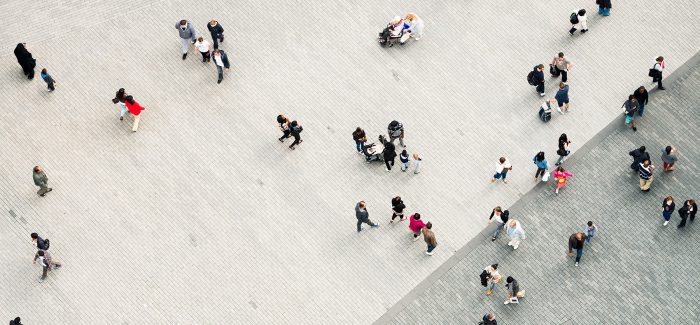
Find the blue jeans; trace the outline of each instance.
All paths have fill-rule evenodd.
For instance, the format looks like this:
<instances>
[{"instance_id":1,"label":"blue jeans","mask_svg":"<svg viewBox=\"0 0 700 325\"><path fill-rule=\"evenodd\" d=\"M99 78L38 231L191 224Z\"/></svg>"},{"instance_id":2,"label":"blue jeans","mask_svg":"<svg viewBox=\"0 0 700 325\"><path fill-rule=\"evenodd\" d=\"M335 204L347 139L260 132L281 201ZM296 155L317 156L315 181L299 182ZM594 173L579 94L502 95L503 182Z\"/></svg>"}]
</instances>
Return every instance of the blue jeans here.
<instances>
[{"instance_id":1,"label":"blue jeans","mask_svg":"<svg viewBox=\"0 0 700 325\"><path fill-rule=\"evenodd\" d=\"M364 142L357 142L356 140L356 148L358 152L363 152L364 148Z\"/></svg>"},{"instance_id":2,"label":"blue jeans","mask_svg":"<svg viewBox=\"0 0 700 325\"><path fill-rule=\"evenodd\" d=\"M491 292L494 288L496 284L495 282L489 280L489 284L488 285L487 290L491 290Z\"/></svg>"},{"instance_id":3,"label":"blue jeans","mask_svg":"<svg viewBox=\"0 0 700 325\"><path fill-rule=\"evenodd\" d=\"M502 169L504 170L500 173L498 173L494 174L493 178L496 179L500 179L502 178L505 182L508 171L508 169Z\"/></svg>"},{"instance_id":4,"label":"blue jeans","mask_svg":"<svg viewBox=\"0 0 700 325\"><path fill-rule=\"evenodd\" d=\"M638 112L638 114L641 118L643 115L643 113L645 106L644 104L640 102L639 105Z\"/></svg>"},{"instance_id":5,"label":"blue jeans","mask_svg":"<svg viewBox=\"0 0 700 325\"><path fill-rule=\"evenodd\" d=\"M581 256L582 258L583 250L584 249L577 249L576 256L576 260L575 260L577 263L580 262Z\"/></svg>"},{"instance_id":6,"label":"blue jeans","mask_svg":"<svg viewBox=\"0 0 700 325\"><path fill-rule=\"evenodd\" d=\"M590 243L591 239L595 236L588 234L587 235L588 239L587 237L586 242L587 244Z\"/></svg>"},{"instance_id":7,"label":"blue jeans","mask_svg":"<svg viewBox=\"0 0 700 325\"><path fill-rule=\"evenodd\" d=\"M427 247L427 251L428 253L432 252L435 248L436 247L428 244Z\"/></svg>"},{"instance_id":8,"label":"blue jeans","mask_svg":"<svg viewBox=\"0 0 700 325\"><path fill-rule=\"evenodd\" d=\"M497 227L492 236L494 238L496 238L500 233L504 227L505 225L505 223L498 223Z\"/></svg>"},{"instance_id":9,"label":"blue jeans","mask_svg":"<svg viewBox=\"0 0 700 325\"><path fill-rule=\"evenodd\" d=\"M665 221L669 221L672 214L673 213L669 212L664 211L663 214L663 218L664 216Z\"/></svg>"}]
</instances>

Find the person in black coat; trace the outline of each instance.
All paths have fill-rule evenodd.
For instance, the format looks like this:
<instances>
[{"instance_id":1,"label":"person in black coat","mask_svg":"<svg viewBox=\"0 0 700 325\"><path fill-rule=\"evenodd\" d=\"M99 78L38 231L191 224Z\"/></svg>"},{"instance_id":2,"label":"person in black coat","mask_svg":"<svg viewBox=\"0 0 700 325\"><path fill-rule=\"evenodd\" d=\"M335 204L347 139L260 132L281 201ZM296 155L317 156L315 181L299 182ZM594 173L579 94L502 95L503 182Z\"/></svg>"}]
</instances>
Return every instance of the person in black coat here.
<instances>
[{"instance_id":1,"label":"person in black coat","mask_svg":"<svg viewBox=\"0 0 700 325\"><path fill-rule=\"evenodd\" d=\"M642 117L645 106L648 102L648 97L649 99L648 93L644 86L640 86L633 94L633 95L636 99L639 106L638 110L638 114L641 118Z\"/></svg>"},{"instance_id":2,"label":"person in black coat","mask_svg":"<svg viewBox=\"0 0 700 325\"><path fill-rule=\"evenodd\" d=\"M536 90L540 95L541 96L545 96L545 87L544 68L544 64L540 64L534 68L534 73L533 75L536 82Z\"/></svg>"},{"instance_id":3,"label":"person in black coat","mask_svg":"<svg viewBox=\"0 0 700 325\"><path fill-rule=\"evenodd\" d=\"M214 44L214 49L218 49L219 42L223 42L224 40L224 36L223 34L224 30L222 26L214 19L212 19L207 25L207 27L211 34Z\"/></svg>"},{"instance_id":4,"label":"person in black coat","mask_svg":"<svg viewBox=\"0 0 700 325\"><path fill-rule=\"evenodd\" d=\"M690 216L690 221L693 222L696 214L697 212L697 206L694 200L688 200L684 202L683 207L678 210L678 212L681 218L681 221L677 228L681 228L685 226L686 225L686 221Z\"/></svg>"},{"instance_id":5,"label":"person in black coat","mask_svg":"<svg viewBox=\"0 0 700 325\"><path fill-rule=\"evenodd\" d=\"M407 218L404 217L404 213L405 205L402 200L400 196L398 196L392 199L392 215L390 223L393 223L396 217L399 217L399 221L403 221Z\"/></svg>"},{"instance_id":6,"label":"person in black coat","mask_svg":"<svg viewBox=\"0 0 700 325\"><path fill-rule=\"evenodd\" d=\"M380 142L382 142L384 146L383 155L384 160L386 165L386 171L390 171L392 166L394 165L396 156L397 156L395 149L395 145L391 142L386 140L383 136L380 136Z\"/></svg>"},{"instance_id":7,"label":"person in black coat","mask_svg":"<svg viewBox=\"0 0 700 325\"><path fill-rule=\"evenodd\" d=\"M646 150L645 146L641 146L640 148L633 150L629 152L629 155L632 156L633 160L632 165L631 163L630 168L637 172L639 171L639 167L640 163L642 163L646 160L650 160L650 156Z\"/></svg>"},{"instance_id":8,"label":"person in black coat","mask_svg":"<svg viewBox=\"0 0 700 325\"><path fill-rule=\"evenodd\" d=\"M497 323L495 315L493 313L489 313L489 314L484 315L481 322L478 324L483 325L497 325Z\"/></svg>"},{"instance_id":9,"label":"person in black coat","mask_svg":"<svg viewBox=\"0 0 700 325\"><path fill-rule=\"evenodd\" d=\"M25 76L26 76L31 80L34 76L34 69L36 66L36 60L32 56L32 55L26 48L24 43L18 43L14 51L16 57L18 62L21 66L23 70Z\"/></svg>"}]
</instances>

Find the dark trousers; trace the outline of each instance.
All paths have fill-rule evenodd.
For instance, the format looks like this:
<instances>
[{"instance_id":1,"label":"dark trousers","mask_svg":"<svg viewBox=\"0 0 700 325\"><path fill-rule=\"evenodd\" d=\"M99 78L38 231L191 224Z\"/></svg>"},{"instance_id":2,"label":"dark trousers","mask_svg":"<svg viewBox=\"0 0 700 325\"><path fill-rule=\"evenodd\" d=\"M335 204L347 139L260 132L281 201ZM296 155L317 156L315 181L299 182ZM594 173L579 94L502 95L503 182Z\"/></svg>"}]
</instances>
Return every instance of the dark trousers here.
<instances>
[{"instance_id":1,"label":"dark trousers","mask_svg":"<svg viewBox=\"0 0 700 325\"><path fill-rule=\"evenodd\" d=\"M397 217L401 218L400 219L404 218L404 217L403 213L399 214L398 214L395 212L393 212L391 219L392 220L393 220Z\"/></svg>"},{"instance_id":2,"label":"dark trousers","mask_svg":"<svg viewBox=\"0 0 700 325\"><path fill-rule=\"evenodd\" d=\"M218 81L219 81L223 80L223 67L222 67L218 65L216 65L218 74Z\"/></svg>"},{"instance_id":3,"label":"dark trousers","mask_svg":"<svg viewBox=\"0 0 700 325\"><path fill-rule=\"evenodd\" d=\"M202 55L202 62L210 62L211 60L211 53L207 51L208 52L200 52Z\"/></svg>"},{"instance_id":4,"label":"dark trousers","mask_svg":"<svg viewBox=\"0 0 700 325\"><path fill-rule=\"evenodd\" d=\"M214 49L218 49L219 47L219 41L223 42L224 38L224 37L223 33L211 33L211 37L212 37L214 44L213 42Z\"/></svg>"},{"instance_id":5,"label":"dark trousers","mask_svg":"<svg viewBox=\"0 0 700 325\"><path fill-rule=\"evenodd\" d=\"M34 69L34 67L23 67L23 71L26 77L27 75L28 79L33 79L35 74Z\"/></svg>"},{"instance_id":6,"label":"dark trousers","mask_svg":"<svg viewBox=\"0 0 700 325\"><path fill-rule=\"evenodd\" d=\"M579 263L583 253L583 248L578 248L575 250L577 250L576 254L576 258L575 262Z\"/></svg>"},{"instance_id":7,"label":"dark trousers","mask_svg":"<svg viewBox=\"0 0 700 325\"><path fill-rule=\"evenodd\" d=\"M391 166L393 166L395 162L395 157L393 158L389 160L390 159L385 159L386 168L389 170L391 170Z\"/></svg>"},{"instance_id":8,"label":"dark trousers","mask_svg":"<svg viewBox=\"0 0 700 325\"><path fill-rule=\"evenodd\" d=\"M301 139L299 134L297 133L292 133L290 134L294 137L294 141L290 146L290 147L294 147L294 146L299 144L300 142L301 144Z\"/></svg>"},{"instance_id":9,"label":"dark trousers","mask_svg":"<svg viewBox=\"0 0 700 325\"><path fill-rule=\"evenodd\" d=\"M361 227L362 223L365 223L371 226L375 226L375 224L368 218L364 219L358 219L357 222L357 230L358 232L362 230Z\"/></svg>"},{"instance_id":10,"label":"dark trousers","mask_svg":"<svg viewBox=\"0 0 700 325\"><path fill-rule=\"evenodd\" d=\"M429 244L427 246L427 251L428 253L432 252L435 248L437 246L433 246Z\"/></svg>"},{"instance_id":11,"label":"dark trousers","mask_svg":"<svg viewBox=\"0 0 700 325\"><path fill-rule=\"evenodd\" d=\"M535 177L536 178L543 176L545 172L545 169L543 168L538 168L536 172Z\"/></svg>"},{"instance_id":12,"label":"dark trousers","mask_svg":"<svg viewBox=\"0 0 700 325\"><path fill-rule=\"evenodd\" d=\"M290 130L283 130L283 135L279 139L281 142L282 140L287 138L290 137L291 134Z\"/></svg>"},{"instance_id":13,"label":"dark trousers","mask_svg":"<svg viewBox=\"0 0 700 325\"><path fill-rule=\"evenodd\" d=\"M659 71L657 72L658 76L653 78L653 82L657 82L658 84L658 88L663 88L662 81L662 72Z\"/></svg>"},{"instance_id":14,"label":"dark trousers","mask_svg":"<svg viewBox=\"0 0 700 325\"><path fill-rule=\"evenodd\" d=\"M545 84L546 83L543 82L539 83L536 87L536 91L540 93L544 93L545 91Z\"/></svg>"},{"instance_id":15,"label":"dark trousers","mask_svg":"<svg viewBox=\"0 0 700 325\"><path fill-rule=\"evenodd\" d=\"M681 221L679 225L678 224L678 228L681 228L685 226L686 225L687 217L688 216L681 216Z\"/></svg>"},{"instance_id":16,"label":"dark trousers","mask_svg":"<svg viewBox=\"0 0 700 325\"><path fill-rule=\"evenodd\" d=\"M54 82L52 81L47 81L47 83L48 89L53 91L54 90L55 90Z\"/></svg>"},{"instance_id":17,"label":"dark trousers","mask_svg":"<svg viewBox=\"0 0 700 325\"><path fill-rule=\"evenodd\" d=\"M562 82L566 82L567 80L567 72L566 70L562 70L555 66L556 71L560 73L562 78L561 80Z\"/></svg>"}]
</instances>

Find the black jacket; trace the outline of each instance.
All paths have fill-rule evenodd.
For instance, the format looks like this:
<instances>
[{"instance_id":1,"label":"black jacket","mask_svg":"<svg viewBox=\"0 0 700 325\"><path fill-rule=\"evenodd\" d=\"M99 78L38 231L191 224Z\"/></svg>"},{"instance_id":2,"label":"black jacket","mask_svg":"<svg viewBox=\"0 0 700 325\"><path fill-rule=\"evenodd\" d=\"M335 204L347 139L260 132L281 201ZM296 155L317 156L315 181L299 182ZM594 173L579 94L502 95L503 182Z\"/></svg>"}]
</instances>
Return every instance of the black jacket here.
<instances>
[{"instance_id":1,"label":"black jacket","mask_svg":"<svg viewBox=\"0 0 700 325\"><path fill-rule=\"evenodd\" d=\"M600 0L596 2L598 3L600 8L612 8L611 1L612 0Z\"/></svg>"},{"instance_id":2,"label":"black jacket","mask_svg":"<svg viewBox=\"0 0 700 325\"><path fill-rule=\"evenodd\" d=\"M489 320L488 318L488 314L483 316L481 324L486 325L497 325L497 323L496 319L493 320Z\"/></svg>"},{"instance_id":3,"label":"black jacket","mask_svg":"<svg viewBox=\"0 0 700 325\"><path fill-rule=\"evenodd\" d=\"M544 83L545 81L544 77L544 73L543 71L539 71L537 66L535 66L533 71L534 73L534 78L538 84Z\"/></svg>"},{"instance_id":4,"label":"black jacket","mask_svg":"<svg viewBox=\"0 0 700 325\"><path fill-rule=\"evenodd\" d=\"M387 140L384 144L384 146L383 155L385 160L392 160L396 158L395 146L394 144L388 141Z\"/></svg>"},{"instance_id":5,"label":"black jacket","mask_svg":"<svg viewBox=\"0 0 700 325\"><path fill-rule=\"evenodd\" d=\"M582 238L579 241L576 237L576 233L572 235L571 235L569 239L569 253L571 253L573 249L583 249L586 239L588 238L586 234L582 234Z\"/></svg>"},{"instance_id":6,"label":"black jacket","mask_svg":"<svg viewBox=\"0 0 700 325\"><path fill-rule=\"evenodd\" d=\"M666 212L666 208L668 207L668 213L670 213L674 212L675 208L675 202L673 202L669 205L667 205L667 201L664 197L662 204L662 208L664 208L664 212Z\"/></svg>"},{"instance_id":7,"label":"black jacket","mask_svg":"<svg viewBox=\"0 0 700 325\"><path fill-rule=\"evenodd\" d=\"M684 202L683 207L678 210L678 212L682 219L687 219L690 215L690 217L694 218L697 212L697 205L695 204L692 205L692 211L689 211L687 204L688 204L688 201Z\"/></svg>"},{"instance_id":8,"label":"black jacket","mask_svg":"<svg viewBox=\"0 0 700 325\"><path fill-rule=\"evenodd\" d=\"M16 57L18 62L25 70L29 69L33 69L36 65L36 60L33 58L31 53L25 48L24 44L20 43L15 47L14 53Z\"/></svg>"},{"instance_id":9,"label":"black jacket","mask_svg":"<svg viewBox=\"0 0 700 325\"><path fill-rule=\"evenodd\" d=\"M641 105L646 105L648 102L648 91L646 91L643 93L640 92L638 88L634 93L633 95L637 100L637 102Z\"/></svg>"},{"instance_id":10,"label":"black jacket","mask_svg":"<svg viewBox=\"0 0 700 325\"><path fill-rule=\"evenodd\" d=\"M631 165L629 166L634 170L638 170L639 168L639 164L643 162L645 160L650 159L648 152L644 151L643 153L639 148L629 152L629 155L633 157L633 161Z\"/></svg>"},{"instance_id":11,"label":"black jacket","mask_svg":"<svg viewBox=\"0 0 700 325\"><path fill-rule=\"evenodd\" d=\"M37 248L41 250L47 250L48 248L46 244L46 242L43 238L39 237L37 239Z\"/></svg>"},{"instance_id":12,"label":"black jacket","mask_svg":"<svg viewBox=\"0 0 700 325\"><path fill-rule=\"evenodd\" d=\"M217 22L217 25L213 27L210 24L212 23L208 23L207 26L208 29L212 35L215 35L220 34L224 32L224 30L220 23Z\"/></svg>"},{"instance_id":13,"label":"black jacket","mask_svg":"<svg viewBox=\"0 0 700 325\"><path fill-rule=\"evenodd\" d=\"M501 213L500 217L503 222L503 223L507 223L509 219L509 211L507 210L503 210ZM490 221L494 216L495 214L495 210L492 210L492 211L489 218Z\"/></svg>"}]
</instances>

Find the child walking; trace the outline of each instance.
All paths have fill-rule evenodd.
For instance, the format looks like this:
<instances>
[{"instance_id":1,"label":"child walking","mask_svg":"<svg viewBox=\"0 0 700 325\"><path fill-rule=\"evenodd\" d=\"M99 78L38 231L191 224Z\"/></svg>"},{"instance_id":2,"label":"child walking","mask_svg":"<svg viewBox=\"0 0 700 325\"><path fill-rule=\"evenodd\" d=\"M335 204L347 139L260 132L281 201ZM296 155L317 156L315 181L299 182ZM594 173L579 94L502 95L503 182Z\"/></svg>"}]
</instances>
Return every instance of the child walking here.
<instances>
[{"instance_id":1,"label":"child walking","mask_svg":"<svg viewBox=\"0 0 700 325\"><path fill-rule=\"evenodd\" d=\"M408 169L409 163L409 156L406 150L404 149L401 153L399 159L400 157L401 167L401 171L404 172Z\"/></svg>"},{"instance_id":2,"label":"child walking","mask_svg":"<svg viewBox=\"0 0 700 325\"><path fill-rule=\"evenodd\" d=\"M413 241L417 241L419 237L421 234L421 230L426 226L420 218L420 213L416 213L410 217L410 220L409 227L413 233Z\"/></svg>"},{"instance_id":3,"label":"child walking","mask_svg":"<svg viewBox=\"0 0 700 325\"><path fill-rule=\"evenodd\" d=\"M41 78L47 83L48 91L49 92L51 92L55 90L55 82L53 78L48 74L46 69L45 68L41 70Z\"/></svg>"},{"instance_id":4,"label":"child walking","mask_svg":"<svg viewBox=\"0 0 700 325\"><path fill-rule=\"evenodd\" d=\"M564 187L567 181L567 177L571 177L574 175L567 171L561 166L559 166L555 172L554 175L555 179L557 179L557 188L555 192L556 193L558 194L559 190Z\"/></svg>"},{"instance_id":5,"label":"child walking","mask_svg":"<svg viewBox=\"0 0 700 325\"><path fill-rule=\"evenodd\" d=\"M592 221L588 221L587 224L587 226L585 230L585 234L587 235L586 243L589 244L590 244L591 239L597 234L597 228Z\"/></svg>"}]
</instances>

